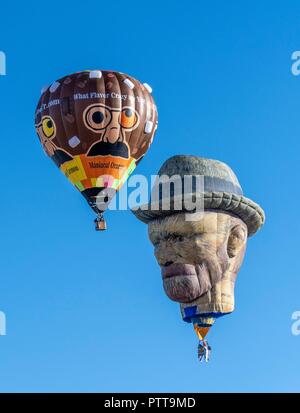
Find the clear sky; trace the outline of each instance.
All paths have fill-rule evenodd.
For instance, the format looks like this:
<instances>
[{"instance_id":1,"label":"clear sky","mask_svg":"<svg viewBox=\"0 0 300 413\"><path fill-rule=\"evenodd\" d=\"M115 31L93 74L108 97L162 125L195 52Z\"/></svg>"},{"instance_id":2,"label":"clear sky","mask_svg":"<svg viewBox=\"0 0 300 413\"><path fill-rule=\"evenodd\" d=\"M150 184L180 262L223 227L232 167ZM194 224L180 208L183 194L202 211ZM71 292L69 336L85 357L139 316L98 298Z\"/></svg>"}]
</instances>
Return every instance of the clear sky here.
<instances>
[{"instance_id":1,"label":"clear sky","mask_svg":"<svg viewBox=\"0 0 300 413\"><path fill-rule=\"evenodd\" d=\"M292 313L300 308L299 237L299 141L300 131L299 112L300 78L291 74L291 53L300 49L300 5L298 1L155 1L53 1L49 2L2 3L0 20L0 48L7 56L7 76L0 76L1 195L0 236L0 308L7 316L7 336L0 336L0 391L210 391L300 391L300 337L291 334ZM229 164L238 176L245 194L265 208L267 219L265 227L249 241L245 260L236 284L236 312L217 321L209 337L213 350L211 362L206 365L197 363L196 351L197 341L192 326L183 322L177 304L168 300L163 291L160 273L145 228L129 211L110 212L107 216L109 231L97 234L93 227L93 214L84 200L43 152L35 134L33 118L41 87L66 74L85 69L111 69L125 72L152 86L159 113L159 126L153 145L135 173L155 174L164 160L175 154L190 154L219 159Z\"/></svg>"}]
</instances>

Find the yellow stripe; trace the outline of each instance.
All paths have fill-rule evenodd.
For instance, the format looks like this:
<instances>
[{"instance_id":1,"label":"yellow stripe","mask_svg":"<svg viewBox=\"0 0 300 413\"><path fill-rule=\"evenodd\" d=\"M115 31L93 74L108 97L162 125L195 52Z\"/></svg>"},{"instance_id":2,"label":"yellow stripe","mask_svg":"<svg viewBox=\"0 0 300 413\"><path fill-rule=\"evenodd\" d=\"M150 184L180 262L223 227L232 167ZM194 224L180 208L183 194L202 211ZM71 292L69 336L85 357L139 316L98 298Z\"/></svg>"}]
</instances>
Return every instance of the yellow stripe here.
<instances>
[{"instance_id":1,"label":"yellow stripe","mask_svg":"<svg viewBox=\"0 0 300 413\"><path fill-rule=\"evenodd\" d=\"M87 178L86 174L83 168L83 166L81 160L79 156L75 156L73 160L65 162L60 168L61 170L70 181L74 184L79 181L81 181Z\"/></svg>"}]
</instances>

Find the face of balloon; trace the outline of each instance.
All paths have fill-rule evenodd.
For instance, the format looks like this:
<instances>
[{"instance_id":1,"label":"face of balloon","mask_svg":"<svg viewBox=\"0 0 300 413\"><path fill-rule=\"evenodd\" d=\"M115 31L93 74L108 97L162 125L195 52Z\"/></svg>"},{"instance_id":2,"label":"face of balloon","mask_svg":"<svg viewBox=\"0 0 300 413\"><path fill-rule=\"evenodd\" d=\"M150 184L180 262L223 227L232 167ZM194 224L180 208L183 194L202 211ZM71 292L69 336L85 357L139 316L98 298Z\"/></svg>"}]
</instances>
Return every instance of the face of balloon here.
<instances>
[{"instance_id":1,"label":"face of balloon","mask_svg":"<svg viewBox=\"0 0 300 413\"><path fill-rule=\"evenodd\" d=\"M184 213L174 215L150 222L149 227L149 237L155 247L155 255L161 268L164 290L170 299L182 303L190 303L213 289L225 276L230 277L233 283L243 259L247 240L247 226L238 218L226 213L205 211L199 221L186 221Z\"/></svg>"},{"instance_id":2,"label":"face of balloon","mask_svg":"<svg viewBox=\"0 0 300 413\"><path fill-rule=\"evenodd\" d=\"M157 125L157 110L149 89L143 86L139 81L122 73L109 71L84 71L67 76L55 82L43 92L35 112L35 125L39 138L44 149L71 182L81 191L111 187L117 190L124 182L147 151L152 142Z\"/></svg>"}]
</instances>

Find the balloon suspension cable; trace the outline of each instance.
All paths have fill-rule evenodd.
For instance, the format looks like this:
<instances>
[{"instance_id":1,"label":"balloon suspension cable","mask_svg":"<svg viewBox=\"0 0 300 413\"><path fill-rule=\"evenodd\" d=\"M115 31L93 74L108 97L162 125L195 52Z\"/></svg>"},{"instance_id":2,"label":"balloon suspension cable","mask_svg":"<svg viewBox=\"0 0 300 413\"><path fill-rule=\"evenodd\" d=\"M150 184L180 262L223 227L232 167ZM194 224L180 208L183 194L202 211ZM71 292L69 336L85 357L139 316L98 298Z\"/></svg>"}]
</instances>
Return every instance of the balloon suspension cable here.
<instances>
[{"instance_id":1,"label":"balloon suspension cable","mask_svg":"<svg viewBox=\"0 0 300 413\"><path fill-rule=\"evenodd\" d=\"M94 221L95 223L95 227L96 231L103 231L107 229L106 221L105 220L103 216L103 213L98 213L97 217Z\"/></svg>"},{"instance_id":2,"label":"balloon suspension cable","mask_svg":"<svg viewBox=\"0 0 300 413\"><path fill-rule=\"evenodd\" d=\"M208 362L210 358L211 348L206 339L205 341L205 336L206 336L210 328L211 327L202 327L198 326L200 325L194 324L194 328L199 340L198 347L198 358L201 363L203 361Z\"/></svg>"}]
</instances>

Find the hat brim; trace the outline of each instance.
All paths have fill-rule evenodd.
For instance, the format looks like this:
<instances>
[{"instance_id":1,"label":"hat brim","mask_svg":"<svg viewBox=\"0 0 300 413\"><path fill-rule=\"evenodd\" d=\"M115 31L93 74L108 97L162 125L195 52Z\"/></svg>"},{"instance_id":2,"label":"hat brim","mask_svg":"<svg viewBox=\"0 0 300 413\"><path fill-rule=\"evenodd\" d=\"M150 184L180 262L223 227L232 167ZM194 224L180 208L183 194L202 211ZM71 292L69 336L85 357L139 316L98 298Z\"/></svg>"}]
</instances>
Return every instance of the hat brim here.
<instances>
[{"instance_id":1,"label":"hat brim","mask_svg":"<svg viewBox=\"0 0 300 413\"><path fill-rule=\"evenodd\" d=\"M203 194L204 200L204 210L213 210L229 212L240 218L248 226L248 236L254 235L261 227L265 221L265 215L263 209L257 204L251 200L243 196L226 192L206 192ZM148 223L154 220L182 212L193 212L193 210L188 210L183 207L179 210L173 207L175 198L171 196L170 201L170 208L166 210L162 208L162 201L159 201L158 204L154 205L150 203L132 209L132 211L137 218L144 223Z\"/></svg>"}]
</instances>

